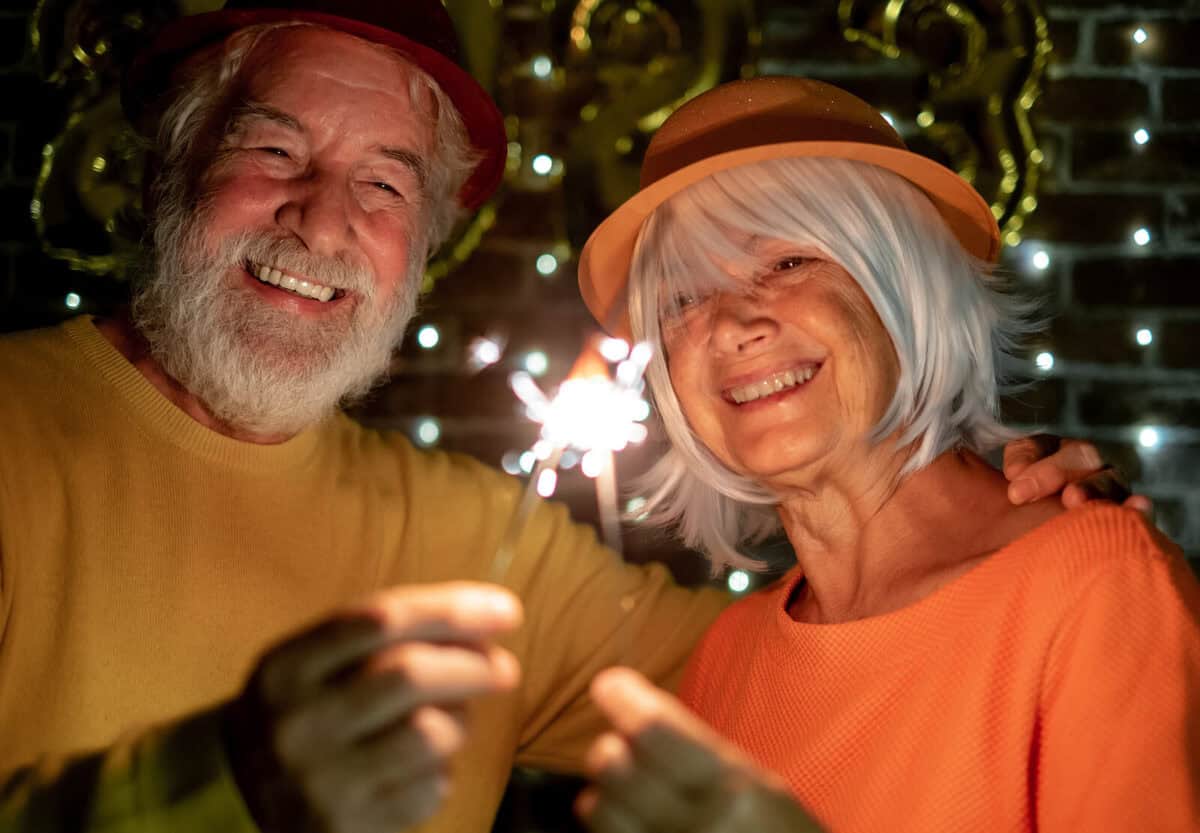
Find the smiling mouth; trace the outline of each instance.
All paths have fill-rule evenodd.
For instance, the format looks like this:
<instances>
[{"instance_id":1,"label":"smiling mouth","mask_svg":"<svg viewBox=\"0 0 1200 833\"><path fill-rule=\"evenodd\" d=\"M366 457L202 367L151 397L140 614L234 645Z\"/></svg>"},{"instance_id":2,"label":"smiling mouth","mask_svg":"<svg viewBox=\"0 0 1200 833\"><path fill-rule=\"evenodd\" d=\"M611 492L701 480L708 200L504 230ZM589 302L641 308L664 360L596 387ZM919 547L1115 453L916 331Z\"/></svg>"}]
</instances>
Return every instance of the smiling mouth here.
<instances>
[{"instance_id":1,"label":"smiling mouth","mask_svg":"<svg viewBox=\"0 0 1200 833\"><path fill-rule=\"evenodd\" d=\"M741 405L801 387L811 380L822 366L817 364L786 370L772 374L760 380L744 385L733 386L722 392L723 399L736 405Z\"/></svg>"},{"instance_id":2,"label":"smiling mouth","mask_svg":"<svg viewBox=\"0 0 1200 833\"><path fill-rule=\"evenodd\" d=\"M243 264L247 272L261 282L293 295L323 303L338 299L346 295L344 290L320 284L310 280L297 278L269 265L248 261Z\"/></svg>"}]
</instances>

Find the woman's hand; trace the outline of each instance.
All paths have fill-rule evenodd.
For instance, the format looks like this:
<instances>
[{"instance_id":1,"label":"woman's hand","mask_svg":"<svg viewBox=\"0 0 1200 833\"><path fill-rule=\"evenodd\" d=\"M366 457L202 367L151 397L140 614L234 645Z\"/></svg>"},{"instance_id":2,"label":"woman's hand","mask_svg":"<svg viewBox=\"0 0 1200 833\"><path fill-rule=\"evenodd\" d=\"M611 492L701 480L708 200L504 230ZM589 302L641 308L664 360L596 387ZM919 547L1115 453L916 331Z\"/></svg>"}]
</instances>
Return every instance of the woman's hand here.
<instances>
[{"instance_id":1,"label":"woman's hand","mask_svg":"<svg viewBox=\"0 0 1200 833\"><path fill-rule=\"evenodd\" d=\"M595 783L581 794L575 808L594 833L819 833L820 828L788 794L781 780L757 768L742 752L714 732L675 698L654 686L635 671L615 667L598 674L591 687L592 698L613 724L614 730L598 737L588 754L588 766Z\"/></svg>"},{"instance_id":2,"label":"woman's hand","mask_svg":"<svg viewBox=\"0 0 1200 833\"><path fill-rule=\"evenodd\" d=\"M1146 496L1131 494L1129 486L1117 470L1106 464L1094 445L1085 441L1062 438L1047 434L1036 434L1010 442L1004 448L1003 471L1010 484L1008 492L1011 503L1019 505L1061 493L1065 508L1074 508L1093 500L1106 500L1135 509L1150 518L1153 504Z\"/></svg>"}]
</instances>

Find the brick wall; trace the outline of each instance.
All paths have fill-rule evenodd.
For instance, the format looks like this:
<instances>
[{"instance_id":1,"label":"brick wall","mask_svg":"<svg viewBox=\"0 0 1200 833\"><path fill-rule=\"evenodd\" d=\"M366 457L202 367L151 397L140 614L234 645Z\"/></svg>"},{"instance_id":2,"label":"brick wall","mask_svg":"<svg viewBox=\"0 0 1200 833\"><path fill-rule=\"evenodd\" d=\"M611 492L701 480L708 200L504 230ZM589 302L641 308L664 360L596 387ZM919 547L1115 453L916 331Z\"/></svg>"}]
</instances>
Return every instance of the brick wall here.
<instances>
[{"instance_id":1,"label":"brick wall","mask_svg":"<svg viewBox=\"0 0 1200 833\"><path fill-rule=\"evenodd\" d=\"M1025 289L1043 298L1057 320L1030 351L1029 372L1037 384L1005 406L1017 423L1094 440L1158 502L1160 524L1194 555L1200 555L1200 282L1200 54L1200 1L1162 0L1134 6L1097 0L1055 0L1046 5L1056 48L1043 96L1033 112L1046 154L1038 211L1029 219L1023 244L1006 253L1005 263ZM460 272L443 280L426 304L422 319L440 327L441 341L433 350L421 349L410 336L396 367L400 374L361 414L371 422L413 430L424 416L440 420L440 444L472 452L492 463L531 442L533 428L518 415L504 376L532 350L544 350L550 358L547 385L564 375L588 319L574 290L574 262L554 247L578 235L560 189L528 189L510 197L485 243ZM63 103L38 83L24 37L33 0L9 0L0 18L0 327L10 329L50 322L69 314L63 302L68 291L81 295L83 311L107 309L120 293L108 283L69 271L37 255L27 209L44 142L60 128ZM889 111L905 131L914 132L920 71L913 63L886 60L842 40L838 31L835 0L768 4L761 63L762 71L805 74L837 82ZM509 335L505 365L470 377L461 358L470 338L496 329ZM580 517L593 518L591 483L571 473L563 478L562 492ZM534 267L539 254L559 251L558 268L544 276ZM622 468L634 469L654 453L653 445L623 458ZM694 580L703 576L698 561L677 560L676 570ZM1139 446L1140 431L1155 427L1161 444L1153 449ZM661 541L633 536L635 554L658 548ZM1039 371L1032 358L1042 351L1054 355L1053 368ZM1138 345L1135 333L1144 327L1153 333L1150 345ZM1150 241L1140 246L1131 237L1140 227L1149 231ZM1032 265L1038 251L1049 257L1045 270ZM1142 146L1132 138L1139 127L1150 135ZM1139 26L1147 33L1144 44L1132 40Z\"/></svg>"}]
</instances>

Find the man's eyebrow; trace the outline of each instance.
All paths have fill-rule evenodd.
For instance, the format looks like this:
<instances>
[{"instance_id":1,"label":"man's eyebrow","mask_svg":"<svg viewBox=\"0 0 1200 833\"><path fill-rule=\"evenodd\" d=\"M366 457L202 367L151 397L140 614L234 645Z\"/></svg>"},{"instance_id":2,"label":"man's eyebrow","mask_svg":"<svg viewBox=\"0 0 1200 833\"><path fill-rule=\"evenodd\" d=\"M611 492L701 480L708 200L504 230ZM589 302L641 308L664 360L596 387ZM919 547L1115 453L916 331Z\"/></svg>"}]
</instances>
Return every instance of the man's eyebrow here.
<instances>
[{"instance_id":1,"label":"man's eyebrow","mask_svg":"<svg viewBox=\"0 0 1200 833\"><path fill-rule=\"evenodd\" d=\"M262 119L276 123L290 130L301 133L306 132L303 126L294 116L265 103L248 100L238 103L232 110L229 121L232 129L250 119Z\"/></svg>"},{"instance_id":2,"label":"man's eyebrow","mask_svg":"<svg viewBox=\"0 0 1200 833\"><path fill-rule=\"evenodd\" d=\"M384 156L398 162L410 169L417 178L419 185L424 192L428 177L426 165L422 157L412 151L403 148L381 147L378 151Z\"/></svg>"}]
</instances>

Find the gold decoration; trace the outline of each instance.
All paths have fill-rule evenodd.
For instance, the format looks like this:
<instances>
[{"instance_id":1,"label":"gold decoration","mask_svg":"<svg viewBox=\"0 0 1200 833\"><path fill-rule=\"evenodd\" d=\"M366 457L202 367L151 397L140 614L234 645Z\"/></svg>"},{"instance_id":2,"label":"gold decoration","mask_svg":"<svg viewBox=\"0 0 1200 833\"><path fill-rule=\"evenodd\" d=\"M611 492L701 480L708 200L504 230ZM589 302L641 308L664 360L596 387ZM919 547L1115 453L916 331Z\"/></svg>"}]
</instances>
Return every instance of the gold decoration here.
<instances>
[{"instance_id":1,"label":"gold decoration","mask_svg":"<svg viewBox=\"0 0 1200 833\"><path fill-rule=\"evenodd\" d=\"M917 121L925 136L953 167L990 201L1006 244L1017 244L1026 216L1035 209L1040 165L1044 158L1027 115L1039 95L1046 62L1052 49L1046 19L1036 0L840 0L838 12L844 36L893 59L908 56L917 59L927 72L928 85Z\"/></svg>"},{"instance_id":2,"label":"gold decoration","mask_svg":"<svg viewBox=\"0 0 1200 833\"><path fill-rule=\"evenodd\" d=\"M636 189L640 151L659 124L685 100L727 78L752 74L760 38L756 0L579 0L575 3L543 0L444 0L462 35L464 63L506 111L510 145L505 182L497 196L461 226L428 266L425 289L467 260L489 236L510 200L521 194L544 194L558 201L561 210L548 211L538 248L570 255L570 240L581 241L592 226ZM71 107L62 133L47 146L31 209L44 252L77 269L124 278L140 235L140 200L144 147L122 118L118 100L119 69L155 27L177 16L219 9L222 0L39 0L30 33L45 79L68 93ZM564 204L564 189L571 190L571 207ZM567 213L577 218L568 230Z\"/></svg>"}]
</instances>

